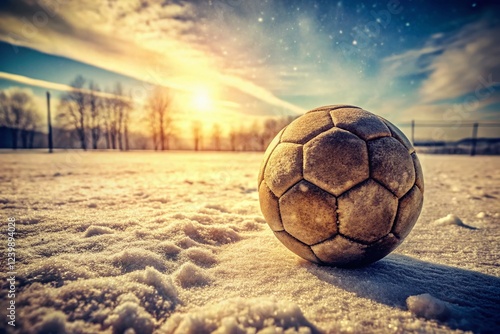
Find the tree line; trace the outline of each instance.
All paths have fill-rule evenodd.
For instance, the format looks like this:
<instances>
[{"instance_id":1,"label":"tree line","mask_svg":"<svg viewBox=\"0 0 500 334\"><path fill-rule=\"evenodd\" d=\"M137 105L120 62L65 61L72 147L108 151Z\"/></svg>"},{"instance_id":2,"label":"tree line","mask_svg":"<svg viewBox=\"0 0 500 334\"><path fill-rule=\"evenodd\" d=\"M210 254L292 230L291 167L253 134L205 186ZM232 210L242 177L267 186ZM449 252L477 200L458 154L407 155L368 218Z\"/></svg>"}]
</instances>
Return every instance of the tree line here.
<instances>
[{"instance_id":1,"label":"tree line","mask_svg":"<svg viewBox=\"0 0 500 334\"><path fill-rule=\"evenodd\" d=\"M70 84L71 89L61 94L60 101L55 107L55 124L60 131L63 144L71 146L68 142L76 140L82 150L104 148L113 150L150 149L161 151L175 149L246 151L263 151L280 130L294 119L293 117L272 117L246 125L232 123L229 127L219 123L206 124L200 120L191 121L190 133L186 133L186 121L173 104L174 96L171 90L158 86L151 89L144 104L142 113L134 113L134 102L131 94L126 92L119 82L110 90L105 91L95 82L79 75ZM1 106L0 125L11 129L12 147L16 149L20 140L23 148L32 148L36 131L40 131L41 118L32 94L28 94L25 90L17 88L0 92L0 102ZM144 122L144 131L131 133L131 122Z\"/></svg>"},{"instance_id":2,"label":"tree line","mask_svg":"<svg viewBox=\"0 0 500 334\"><path fill-rule=\"evenodd\" d=\"M69 85L74 89L63 94L57 109L56 124L60 127L74 132L79 140L80 146L83 150L89 149L89 144L92 149L97 149L101 139L103 137L106 149L111 149L128 150L130 147L129 136L130 114L133 109L132 99L126 95L120 83L116 83L115 87L109 92L102 92L98 84L91 80L87 81L84 77L79 76Z\"/></svg>"},{"instance_id":3,"label":"tree line","mask_svg":"<svg viewBox=\"0 0 500 334\"><path fill-rule=\"evenodd\" d=\"M32 148L33 146L34 135L40 123L40 116L37 110L33 97L27 91L17 87L3 91L0 91L0 126L6 128L10 129L12 148L17 149L18 147L27 148Z\"/></svg>"}]
</instances>

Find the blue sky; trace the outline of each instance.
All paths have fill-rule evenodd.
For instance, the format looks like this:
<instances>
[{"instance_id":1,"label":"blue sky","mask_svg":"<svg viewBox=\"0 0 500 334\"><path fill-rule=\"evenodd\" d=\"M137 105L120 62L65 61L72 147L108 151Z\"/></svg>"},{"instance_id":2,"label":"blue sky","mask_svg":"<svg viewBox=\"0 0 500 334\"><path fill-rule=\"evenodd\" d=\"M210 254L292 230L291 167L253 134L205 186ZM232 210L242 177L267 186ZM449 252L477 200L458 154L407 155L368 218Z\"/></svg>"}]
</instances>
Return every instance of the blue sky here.
<instances>
[{"instance_id":1,"label":"blue sky","mask_svg":"<svg viewBox=\"0 0 500 334\"><path fill-rule=\"evenodd\" d=\"M412 119L445 121L460 118L464 120L500 120L500 5L494 1L298 1L246 1L242 0L170 1L143 0L139 1L58 0L41 2L22 0L0 2L0 72L20 75L53 83L68 84L79 74L98 83L104 89L110 89L118 81L139 100L146 97L150 84L159 84L170 88L181 96L179 105L188 107L188 97L201 91L210 95L218 115L234 121L269 115L293 115L321 105L343 103L355 104L399 122L406 122ZM22 80L13 81L0 74L0 89L23 85ZM41 97L46 89L23 82Z\"/></svg>"}]
</instances>

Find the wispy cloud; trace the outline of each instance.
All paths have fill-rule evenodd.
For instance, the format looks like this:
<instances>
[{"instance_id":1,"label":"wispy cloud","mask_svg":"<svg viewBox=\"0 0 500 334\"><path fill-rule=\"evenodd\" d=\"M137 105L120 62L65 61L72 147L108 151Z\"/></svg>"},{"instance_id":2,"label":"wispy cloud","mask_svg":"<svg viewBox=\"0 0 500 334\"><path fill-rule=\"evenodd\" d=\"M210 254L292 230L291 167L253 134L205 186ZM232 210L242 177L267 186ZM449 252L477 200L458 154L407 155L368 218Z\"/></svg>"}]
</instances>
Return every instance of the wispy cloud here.
<instances>
[{"instance_id":1,"label":"wispy cloud","mask_svg":"<svg viewBox=\"0 0 500 334\"><path fill-rule=\"evenodd\" d=\"M500 76L500 31L498 25L492 24L488 16L450 32L433 34L421 47L412 49L382 59L382 71L399 85L407 85L411 83L414 92L402 97L397 97L385 102L387 110L391 110L395 122L407 122L411 120L431 120L443 122L452 122L458 126L466 121L489 120L499 119L500 115L498 111L492 111L491 107L499 104L500 94L498 83ZM430 131L424 135L431 136Z\"/></svg>"},{"instance_id":2,"label":"wispy cloud","mask_svg":"<svg viewBox=\"0 0 500 334\"><path fill-rule=\"evenodd\" d=\"M120 96L105 92L97 91L93 91L86 89L76 89L69 85L61 84L38 79L30 78L25 76L9 73L4 72L0 72L0 78L27 85L37 87L64 92L77 91L82 92L88 94L93 94L105 98L116 98L126 100L130 98L126 96Z\"/></svg>"},{"instance_id":3,"label":"wispy cloud","mask_svg":"<svg viewBox=\"0 0 500 334\"><path fill-rule=\"evenodd\" d=\"M214 41L199 43L203 36L204 22L195 22L200 11L188 3L165 3L157 1L143 2L125 2L109 3L94 1L92 5L69 1L49 11L36 3L25 1L19 1L8 10L0 13L0 39L13 44L25 46L47 53L70 58L154 84L158 84L178 90L188 92L201 85L210 86L217 90L217 86L226 86L274 106L288 110L294 113L302 113L304 109L282 99L265 87L244 77L228 73L224 69L224 59L207 52L207 46ZM44 22L29 22L36 15L46 17Z\"/></svg>"},{"instance_id":4,"label":"wispy cloud","mask_svg":"<svg viewBox=\"0 0 500 334\"><path fill-rule=\"evenodd\" d=\"M500 28L490 25L488 21L483 20L466 25L458 31L446 34L434 34L422 48L408 50L402 53L387 57L383 61L384 71L395 77L401 77L426 74L426 78L422 81L419 92L421 100L426 103L431 103L458 98L475 91L478 86L484 86L484 82L491 78L498 80L500 76ZM486 86L488 87L495 83L490 81Z\"/></svg>"},{"instance_id":5,"label":"wispy cloud","mask_svg":"<svg viewBox=\"0 0 500 334\"><path fill-rule=\"evenodd\" d=\"M483 82L491 78L494 80L500 80L500 67L498 61L500 58L500 28L482 29L480 25L472 25L466 27L460 32L461 38L444 49L443 53L435 57L429 67L432 72L428 78L423 82L420 92L425 101L431 102L459 97L474 91L479 87L483 87ZM494 82L488 82L485 88L495 84Z\"/></svg>"}]
</instances>

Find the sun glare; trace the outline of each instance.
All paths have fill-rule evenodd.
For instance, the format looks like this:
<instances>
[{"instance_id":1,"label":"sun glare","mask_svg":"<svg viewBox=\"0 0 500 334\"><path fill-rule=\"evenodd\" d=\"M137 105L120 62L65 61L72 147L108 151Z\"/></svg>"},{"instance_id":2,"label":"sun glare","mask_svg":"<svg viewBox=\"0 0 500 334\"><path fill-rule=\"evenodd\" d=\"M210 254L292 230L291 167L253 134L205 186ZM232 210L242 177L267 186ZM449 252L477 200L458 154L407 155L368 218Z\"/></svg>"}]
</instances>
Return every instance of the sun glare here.
<instances>
[{"instance_id":1,"label":"sun glare","mask_svg":"<svg viewBox=\"0 0 500 334\"><path fill-rule=\"evenodd\" d=\"M196 91L195 91L192 96L192 105L194 109L200 112L208 112L213 110L213 100L208 90L200 89Z\"/></svg>"}]
</instances>

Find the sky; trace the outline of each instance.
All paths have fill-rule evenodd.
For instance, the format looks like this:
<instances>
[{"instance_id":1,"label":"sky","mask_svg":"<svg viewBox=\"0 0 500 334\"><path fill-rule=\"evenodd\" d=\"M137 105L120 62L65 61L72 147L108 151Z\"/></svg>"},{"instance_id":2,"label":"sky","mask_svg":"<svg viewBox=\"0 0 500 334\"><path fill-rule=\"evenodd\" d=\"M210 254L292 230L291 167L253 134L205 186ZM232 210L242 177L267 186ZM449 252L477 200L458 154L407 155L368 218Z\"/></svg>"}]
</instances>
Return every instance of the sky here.
<instances>
[{"instance_id":1,"label":"sky","mask_svg":"<svg viewBox=\"0 0 500 334\"><path fill-rule=\"evenodd\" d=\"M418 121L432 120L445 122L500 121L500 3L496 1L324 1L302 0L278 1L215 0L211 1L153 0L128 1L74 0L18 0L0 2L0 90L18 86L31 90L42 101L45 90L50 89L57 100L61 85L68 85L79 74L98 83L103 90L111 90L118 80L140 105L156 84L172 89L178 107L192 117L233 123L264 116L298 115L318 106L343 103L357 105L401 124L414 119Z\"/></svg>"}]
</instances>

